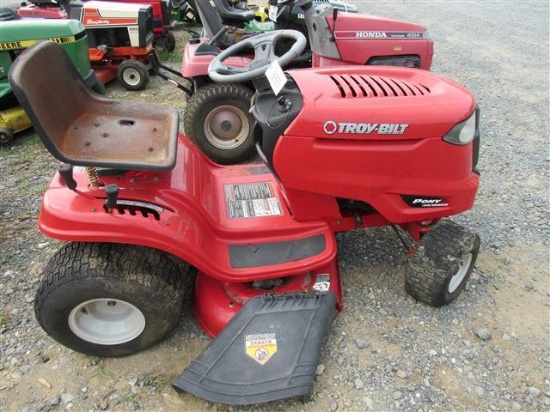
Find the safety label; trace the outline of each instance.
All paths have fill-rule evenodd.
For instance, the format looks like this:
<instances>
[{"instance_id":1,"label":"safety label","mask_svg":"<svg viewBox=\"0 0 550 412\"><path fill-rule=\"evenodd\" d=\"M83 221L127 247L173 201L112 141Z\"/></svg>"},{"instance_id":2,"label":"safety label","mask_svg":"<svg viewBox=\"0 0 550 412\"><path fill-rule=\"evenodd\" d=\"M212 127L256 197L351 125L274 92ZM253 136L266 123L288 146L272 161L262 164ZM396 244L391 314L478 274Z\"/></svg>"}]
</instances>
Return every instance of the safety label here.
<instances>
[{"instance_id":1,"label":"safety label","mask_svg":"<svg viewBox=\"0 0 550 412\"><path fill-rule=\"evenodd\" d=\"M315 284L313 285L313 289L320 292L325 292L329 291L330 287L330 274L326 273L318 274Z\"/></svg>"},{"instance_id":2,"label":"safety label","mask_svg":"<svg viewBox=\"0 0 550 412\"><path fill-rule=\"evenodd\" d=\"M245 348L246 354L263 366L277 351L277 342L275 333L265 333L263 334L254 334L245 336Z\"/></svg>"},{"instance_id":3,"label":"safety label","mask_svg":"<svg viewBox=\"0 0 550 412\"><path fill-rule=\"evenodd\" d=\"M224 186L226 201L229 217L235 218L260 217L282 215L281 205L276 195L276 191L272 182L258 182L260 183L238 184L229 184Z\"/></svg>"}]
</instances>

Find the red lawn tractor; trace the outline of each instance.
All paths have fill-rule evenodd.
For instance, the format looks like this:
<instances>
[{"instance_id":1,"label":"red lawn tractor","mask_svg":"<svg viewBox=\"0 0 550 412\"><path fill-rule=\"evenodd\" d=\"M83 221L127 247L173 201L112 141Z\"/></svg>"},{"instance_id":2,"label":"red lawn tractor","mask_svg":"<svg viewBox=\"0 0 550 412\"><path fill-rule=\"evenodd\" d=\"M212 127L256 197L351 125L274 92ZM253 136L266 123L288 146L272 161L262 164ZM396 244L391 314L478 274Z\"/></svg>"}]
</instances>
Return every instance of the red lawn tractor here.
<instances>
[{"instance_id":1,"label":"red lawn tractor","mask_svg":"<svg viewBox=\"0 0 550 412\"><path fill-rule=\"evenodd\" d=\"M293 6L298 4L303 10L309 39L308 48L299 56L288 62L288 67L333 67L343 65L386 65L412 67L429 70L432 62L433 52L433 41L427 37L426 28L417 24L354 13L339 12L329 4L314 6L311 0L291 0L279 4L277 22L279 28L285 28ZM242 161L254 150L253 127L254 120L249 111L253 88L250 82L216 84L208 76L208 65L220 54L221 50L234 42L233 36L228 38L227 27L222 24L220 18L206 0L195 0L208 39L190 40L184 51L182 75L192 81L193 86L192 95L188 103L184 122L185 132L201 149L208 157L217 162L227 164ZM229 66L246 70L251 60L245 56L253 50L247 40L240 41L240 55L226 60ZM285 49L284 39L278 39L276 48L266 50L266 55L272 53L280 55Z\"/></svg>"},{"instance_id":2,"label":"red lawn tractor","mask_svg":"<svg viewBox=\"0 0 550 412\"><path fill-rule=\"evenodd\" d=\"M129 3L151 5L153 12L153 27L155 38L155 46L159 51L170 52L174 51L176 44L176 40L172 31L174 24L172 17L171 3L169 1L161 0L116 0L115 3Z\"/></svg>"},{"instance_id":3,"label":"red lawn tractor","mask_svg":"<svg viewBox=\"0 0 550 412\"><path fill-rule=\"evenodd\" d=\"M255 55L245 71L224 65L223 58L238 55L238 47L231 47L213 59L208 74L221 84L250 81L255 90L250 111L256 122L252 132L259 153L266 163L224 166L211 162L178 128L178 111L167 106L109 99L90 93L70 60L55 42L38 43L17 59L9 74L11 85L48 150L62 163L44 195L39 220L39 229L48 236L67 242L47 265L34 303L38 322L54 339L77 351L94 356L127 356L157 343L178 324L189 281L193 281L192 312L206 333L217 338L173 382L174 387L214 402L238 405L261 403L293 396L306 396L311 392L320 350L335 313L344 307L337 256L337 233L391 225L407 240L410 257L405 266L405 290L417 300L439 307L457 299L473 269L480 246L479 236L447 218L472 208L478 187L479 114L472 94L459 84L428 71L399 67L339 65L288 71L276 70L302 52L307 41L299 31L281 31L278 36L292 43L290 49L278 58L264 52L275 47L271 33L249 39Z\"/></svg>"},{"instance_id":4,"label":"red lawn tractor","mask_svg":"<svg viewBox=\"0 0 550 412\"><path fill-rule=\"evenodd\" d=\"M35 2L30 6L23 7L18 10L20 16L34 18L53 15L56 11L60 13L58 18L69 18L80 21L86 30L89 47L89 56L92 67L100 80L104 83L117 79L127 90L140 90L146 87L150 78L149 71L152 67L152 60L150 55L153 50L154 31L153 24L153 9L150 5L101 1L87 1L89 2L65 4L69 12L69 16L60 4L49 2L43 4Z\"/></svg>"},{"instance_id":5,"label":"red lawn tractor","mask_svg":"<svg viewBox=\"0 0 550 412\"><path fill-rule=\"evenodd\" d=\"M173 22L170 2L163 0L115 0L119 3L129 3L151 5L153 12L153 23L155 39L155 46L162 51L173 52L176 43L174 35L171 31L173 27ZM18 9L18 15L25 18L63 19L74 18L70 11L74 7L79 7L83 4L79 2L72 3L68 0L31 0L29 5L25 5ZM111 0L101 0L105 2Z\"/></svg>"},{"instance_id":6,"label":"red lawn tractor","mask_svg":"<svg viewBox=\"0 0 550 412\"><path fill-rule=\"evenodd\" d=\"M105 83L116 78L127 90L141 90L146 87L150 79L149 72L151 65L150 54L153 50L153 28L152 7L146 5L97 1L89 1L70 8L70 17L81 21L86 29L89 40L89 53L92 66L98 77Z\"/></svg>"}]
</instances>

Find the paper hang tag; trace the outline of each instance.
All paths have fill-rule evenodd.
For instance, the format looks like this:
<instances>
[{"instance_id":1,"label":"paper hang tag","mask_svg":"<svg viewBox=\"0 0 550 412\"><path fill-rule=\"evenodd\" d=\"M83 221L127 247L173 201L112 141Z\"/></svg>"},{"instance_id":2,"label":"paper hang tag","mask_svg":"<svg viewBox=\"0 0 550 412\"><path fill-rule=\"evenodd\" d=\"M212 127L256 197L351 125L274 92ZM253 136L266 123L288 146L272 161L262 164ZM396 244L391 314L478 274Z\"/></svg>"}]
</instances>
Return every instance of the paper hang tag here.
<instances>
[{"instance_id":1,"label":"paper hang tag","mask_svg":"<svg viewBox=\"0 0 550 412\"><path fill-rule=\"evenodd\" d=\"M287 80L285 75L281 67L277 61L273 61L270 65L266 71L265 74L275 95L277 96L285 85Z\"/></svg>"},{"instance_id":2,"label":"paper hang tag","mask_svg":"<svg viewBox=\"0 0 550 412\"><path fill-rule=\"evenodd\" d=\"M269 8L268 16L269 20L274 21L272 22L277 22L277 19L278 7L273 5L270 5Z\"/></svg>"}]
</instances>

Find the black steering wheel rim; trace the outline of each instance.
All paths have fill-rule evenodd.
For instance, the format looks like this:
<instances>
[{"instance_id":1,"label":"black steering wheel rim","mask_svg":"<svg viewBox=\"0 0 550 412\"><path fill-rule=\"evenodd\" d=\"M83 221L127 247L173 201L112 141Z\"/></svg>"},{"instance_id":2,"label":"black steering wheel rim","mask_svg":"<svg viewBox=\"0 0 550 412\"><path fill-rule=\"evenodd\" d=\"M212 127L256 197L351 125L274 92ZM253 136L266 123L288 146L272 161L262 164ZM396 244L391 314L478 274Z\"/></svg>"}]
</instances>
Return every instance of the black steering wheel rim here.
<instances>
[{"instance_id":1,"label":"black steering wheel rim","mask_svg":"<svg viewBox=\"0 0 550 412\"><path fill-rule=\"evenodd\" d=\"M238 82L251 81L264 75L267 69L273 61L277 61L281 67L285 66L301 54L307 45L307 41L305 37L301 32L294 30L275 30L245 39L231 46L223 51L213 59L208 68L208 74L211 79L218 82ZM254 58L246 68L231 68L226 66L223 62L228 58L234 56L238 56L242 50L250 48L254 49ZM294 40L292 47L281 56L276 56L274 51L276 42L281 39L287 39Z\"/></svg>"}]
</instances>

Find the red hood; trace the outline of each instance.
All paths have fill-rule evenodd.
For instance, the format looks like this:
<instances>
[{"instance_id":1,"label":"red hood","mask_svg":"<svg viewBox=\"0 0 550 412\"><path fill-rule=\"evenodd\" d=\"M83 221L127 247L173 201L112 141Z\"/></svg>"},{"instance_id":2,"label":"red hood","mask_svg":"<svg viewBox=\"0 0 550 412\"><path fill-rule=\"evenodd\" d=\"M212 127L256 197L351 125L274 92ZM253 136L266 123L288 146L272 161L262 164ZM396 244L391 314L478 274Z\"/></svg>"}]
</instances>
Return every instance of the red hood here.
<instances>
[{"instance_id":1,"label":"red hood","mask_svg":"<svg viewBox=\"0 0 550 412\"><path fill-rule=\"evenodd\" d=\"M475 102L471 93L464 87L450 80L426 71L393 67L341 66L314 70L297 70L289 72L300 89L304 102L303 110L287 129L284 135L305 136L335 139L365 139L370 140L436 138L440 138L459 122L465 120L474 110Z\"/></svg>"}]
</instances>

